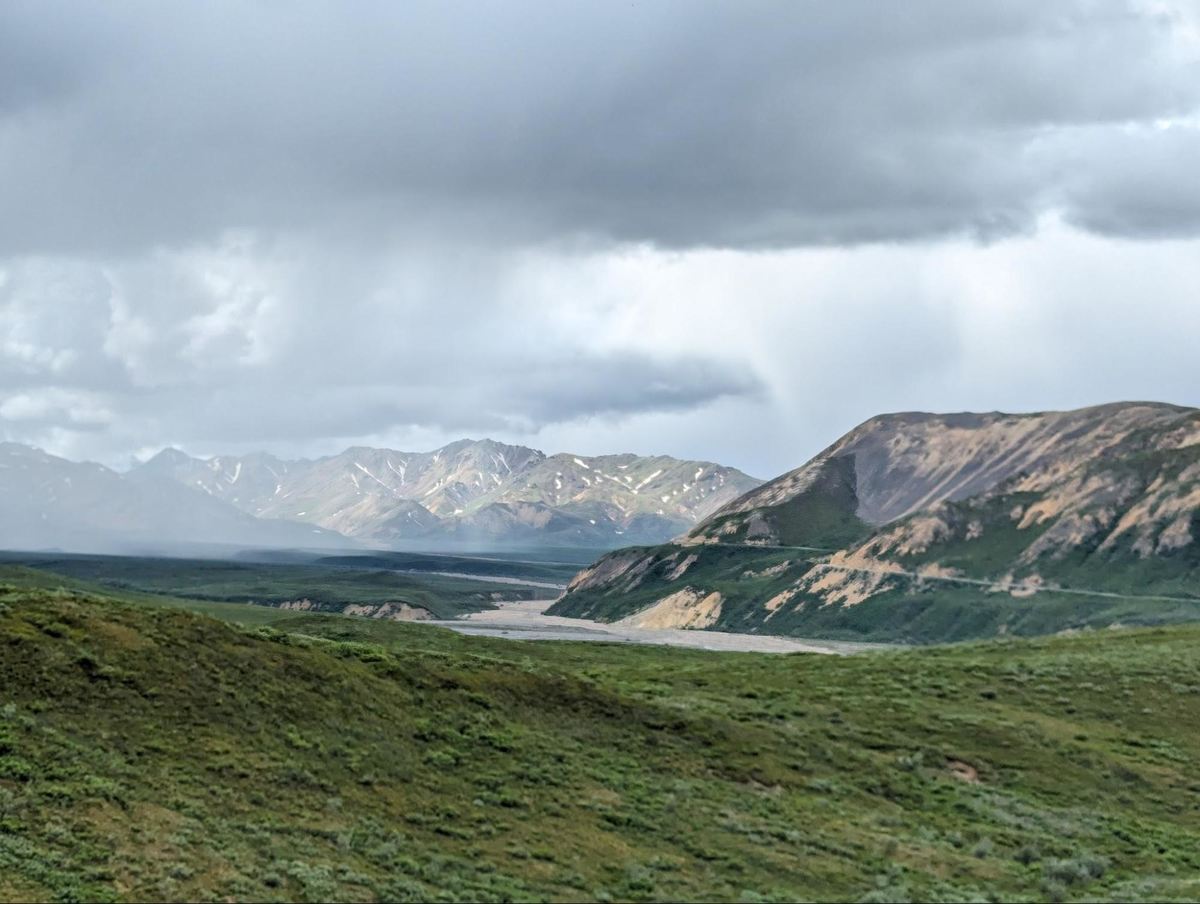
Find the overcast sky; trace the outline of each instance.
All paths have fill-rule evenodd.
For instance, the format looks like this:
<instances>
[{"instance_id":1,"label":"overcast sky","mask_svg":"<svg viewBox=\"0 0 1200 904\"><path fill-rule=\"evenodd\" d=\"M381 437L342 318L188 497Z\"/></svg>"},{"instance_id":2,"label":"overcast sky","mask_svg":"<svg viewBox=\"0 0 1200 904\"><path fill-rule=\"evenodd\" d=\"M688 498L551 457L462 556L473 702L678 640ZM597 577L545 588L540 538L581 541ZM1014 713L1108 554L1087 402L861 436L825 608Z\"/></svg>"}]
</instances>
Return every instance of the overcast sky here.
<instances>
[{"instance_id":1,"label":"overcast sky","mask_svg":"<svg viewBox=\"0 0 1200 904\"><path fill-rule=\"evenodd\" d=\"M956 2L515 2L35 3L0 4L0 437L116 464L172 444L198 454L263 448L285 455L322 454L356 442L420 451L461 436L490 436L554 451L663 453L728 462L764 478L795 466L872 413L897 410L1041 410L1140 397L1200 405L1200 2Z\"/></svg>"}]
</instances>

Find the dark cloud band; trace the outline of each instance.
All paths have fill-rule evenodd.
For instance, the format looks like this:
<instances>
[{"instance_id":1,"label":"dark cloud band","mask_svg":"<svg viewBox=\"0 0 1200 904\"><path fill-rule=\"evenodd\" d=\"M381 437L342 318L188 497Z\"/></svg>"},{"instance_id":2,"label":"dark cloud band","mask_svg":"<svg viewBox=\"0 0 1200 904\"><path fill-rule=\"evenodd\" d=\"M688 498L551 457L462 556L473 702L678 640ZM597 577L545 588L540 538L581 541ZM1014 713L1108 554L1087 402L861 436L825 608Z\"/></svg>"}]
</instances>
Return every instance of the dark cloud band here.
<instances>
[{"instance_id":1,"label":"dark cloud band","mask_svg":"<svg viewBox=\"0 0 1200 904\"><path fill-rule=\"evenodd\" d=\"M1200 52L1181 19L1123 2L881 3L658 2L630 5L521 3L205 4L4 4L0 19L0 208L22 214L0 218L0 252L113 251L209 239L226 229L313 229L335 224L360 233L412 230L503 243L569 235L667 246L766 247L904 240L959 233L991 237L1027 229L1047 205L1062 205L1074 221L1107 233L1194 233L1200 226L1200 206L1193 196L1147 210L1129 184L1186 182L1197 128L1184 139L1150 130L1114 171L1109 149L1129 125L1188 117L1200 109Z\"/></svg>"}]
</instances>

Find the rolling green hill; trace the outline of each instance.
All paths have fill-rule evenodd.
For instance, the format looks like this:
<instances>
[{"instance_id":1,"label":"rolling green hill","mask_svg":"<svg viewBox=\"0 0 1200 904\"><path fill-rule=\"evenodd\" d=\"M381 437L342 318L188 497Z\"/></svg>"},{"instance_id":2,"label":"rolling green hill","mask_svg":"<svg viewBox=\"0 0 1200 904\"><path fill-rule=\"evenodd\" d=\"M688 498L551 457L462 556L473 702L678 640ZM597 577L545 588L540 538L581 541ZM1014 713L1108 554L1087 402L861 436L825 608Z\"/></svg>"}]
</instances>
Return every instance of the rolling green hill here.
<instances>
[{"instance_id":1,"label":"rolling green hill","mask_svg":"<svg viewBox=\"0 0 1200 904\"><path fill-rule=\"evenodd\" d=\"M239 627L174 608L137 605L8 580L0 598L0 900L1085 900L1192 900L1200 893L1200 789L1192 766L1200 755L1200 684L1195 667L1200 628L1092 632L1079 636L848 657L719 654L664 648L483 640L423 626L323 615L294 615L267 628Z\"/></svg>"}]
</instances>

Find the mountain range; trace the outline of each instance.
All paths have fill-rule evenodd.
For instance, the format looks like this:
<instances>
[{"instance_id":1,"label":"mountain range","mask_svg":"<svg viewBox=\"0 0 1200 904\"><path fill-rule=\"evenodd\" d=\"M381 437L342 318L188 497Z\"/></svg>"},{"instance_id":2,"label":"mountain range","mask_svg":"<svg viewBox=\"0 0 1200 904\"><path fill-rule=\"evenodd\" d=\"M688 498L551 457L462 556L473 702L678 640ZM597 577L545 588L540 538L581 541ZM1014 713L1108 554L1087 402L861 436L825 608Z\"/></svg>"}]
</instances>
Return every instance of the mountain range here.
<instances>
[{"instance_id":1,"label":"mountain range","mask_svg":"<svg viewBox=\"0 0 1200 904\"><path fill-rule=\"evenodd\" d=\"M540 545L609 548L627 543L660 543L689 529L714 511L761 483L737 470L711 463L627 454L592 457L558 454L487 440L461 440L426 454L360 447L314 460L287 460L264 453L199 459L170 448L122 474L96 464L72 462L14 443L0 445L0 544L12 548L61 548L104 552L134 546L209 543L243 546L409 546L478 548Z\"/></svg>"},{"instance_id":2,"label":"mountain range","mask_svg":"<svg viewBox=\"0 0 1200 904\"><path fill-rule=\"evenodd\" d=\"M1119 403L1074 411L1027 414L894 414L871 418L800 467L754 489L715 512L675 543L612 553L578 576L550 613L661 626L912 640L1021 633L1094 625L1200 618L1200 410L1155 403Z\"/></svg>"},{"instance_id":3,"label":"mountain range","mask_svg":"<svg viewBox=\"0 0 1200 904\"><path fill-rule=\"evenodd\" d=\"M1107 625L1200 619L1200 410L1140 401L1037 414L888 414L870 419L794 470L764 483L730 467L666 457L554 455L489 440L461 440L425 454L360 447L313 460L287 460L264 453L199 459L170 448L123 474L93 463L75 463L13 442L0 444L0 548L114 552L162 550L199 543L232 547L469 549L535 547L618 548L578 575L548 614L657 627L688 627L867 640L940 640Z\"/></svg>"}]
</instances>

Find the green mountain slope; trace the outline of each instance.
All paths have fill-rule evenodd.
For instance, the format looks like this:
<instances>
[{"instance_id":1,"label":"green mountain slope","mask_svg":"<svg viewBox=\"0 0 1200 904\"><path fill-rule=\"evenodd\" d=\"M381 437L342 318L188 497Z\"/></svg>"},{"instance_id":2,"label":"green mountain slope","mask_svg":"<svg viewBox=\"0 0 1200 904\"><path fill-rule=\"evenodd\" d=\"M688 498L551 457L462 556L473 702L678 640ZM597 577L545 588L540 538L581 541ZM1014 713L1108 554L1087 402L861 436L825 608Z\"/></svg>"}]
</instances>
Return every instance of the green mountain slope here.
<instances>
[{"instance_id":1,"label":"green mountain slope","mask_svg":"<svg viewBox=\"0 0 1200 904\"><path fill-rule=\"evenodd\" d=\"M788 499L778 504L746 509L722 509L696 529L689 538L692 542L739 543L750 545L796 545L835 549L861 538L870 531L870 525L858 516L860 501L856 491L857 480L852 457L844 456L819 460L806 469L801 486L791 485Z\"/></svg>"},{"instance_id":2,"label":"green mountain slope","mask_svg":"<svg viewBox=\"0 0 1200 904\"><path fill-rule=\"evenodd\" d=\"M1051 582L1133 594L1167 593L1200 596L1200 485L1200 447L1199 443L1180 448L1136 447L1118 456L1106 456L1082 465L1049 488L1040 491L1024 490L1022 480L1009 481L985 494L959 502L945 503L881 531L857 551L858 555L895 561L910 571L933 563L946 573L1004 581L1019 589L1031 589Z\"/></svg>"},{"instance_id":3,"label":"green mountain slope","mask_svg":"<svg viewBox=\"0 0 1200 904\"><path fill-rule=\"evenodd\" d=\"M901 643L933 643L967 640L1006 634L1025 636L1091 628L1200 622L1197 571L1165 586L1183 587L1178 596L1146 596L1152 590L1127 591L1131 596L1070 592L1044 586L1034 594L954 579L882 570L890 563L871 562L850 566L829 564L830 557L797 550L714 545L691 547L669 546L614 551L578 576L570 591L548 610L552 614L610 622L685 627L842 640ZM708 619L686 620L706 600ZM713 615L714 593L720 605ZM654 618L663 612L671 621ZM1132 575L1121 581L1134 583Z\"/></svg>"},{"instance_id":4,"label":"green mountain slope","mask_svg":"<svg viewBox=\"0 0 1200 904\"><path fill-rule=\"evenodd\" d=\"M682 543L613 553L578 575L551 614L615 620L650 618L677 626L903 642L947 641L1006 633L1028 634L1113 624L1156 624L1200 619L1200 410L1137 403L1042 415L895 415L872 419L803 467L754 490L702 523Z\"/></svg>"},{"instance_id":5,"label":"green mountain slope","mask_svg":"<svg viewBox=\"0 0 1200 904\"><path fill-rule=\"evenodd\" d=\"M1194 655L1200 629L1183 628L853 657L722 655L657 648L485 641L418 626L310 614L249 631L177 610L127 606L74 592L0 588L0 900L595 900L1194 899L1200 889L1200 812L1192 765L1200 754L1200 695Z\"/></svg>"}]
</instances>

